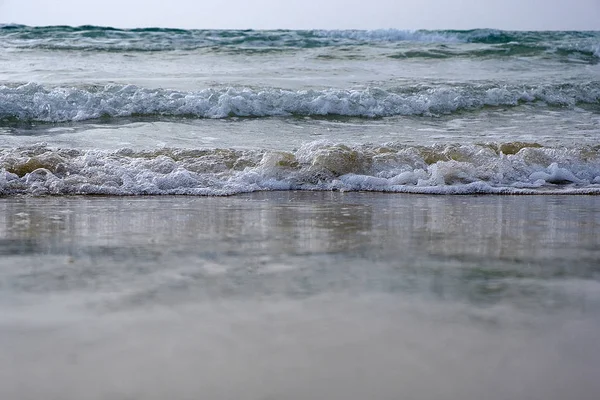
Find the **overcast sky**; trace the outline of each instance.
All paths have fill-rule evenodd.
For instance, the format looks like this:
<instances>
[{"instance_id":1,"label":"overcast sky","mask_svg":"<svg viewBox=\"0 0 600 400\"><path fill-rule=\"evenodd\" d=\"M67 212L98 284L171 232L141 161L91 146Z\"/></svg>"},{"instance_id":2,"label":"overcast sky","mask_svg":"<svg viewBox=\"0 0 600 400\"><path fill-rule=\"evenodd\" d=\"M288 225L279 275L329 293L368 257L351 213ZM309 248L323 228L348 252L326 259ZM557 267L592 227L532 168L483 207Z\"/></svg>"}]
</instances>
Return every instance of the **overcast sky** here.
<instances>
[{"instance_id":1,"label":"overcast sky","mask_svg":"<svg viewBox=\"0 0 600 400\"><path fill-rule=\"evenodd\" d=\"M31 25L97 25L127 28L148 27L267 29L275 28L294 29L368 29L387 28L410 29L453 29L492 28L522 30L600 30L600 0L231 0L225 1L177 0L0 0L0 23L15 23Z\"/></svg>"}]
</instances>

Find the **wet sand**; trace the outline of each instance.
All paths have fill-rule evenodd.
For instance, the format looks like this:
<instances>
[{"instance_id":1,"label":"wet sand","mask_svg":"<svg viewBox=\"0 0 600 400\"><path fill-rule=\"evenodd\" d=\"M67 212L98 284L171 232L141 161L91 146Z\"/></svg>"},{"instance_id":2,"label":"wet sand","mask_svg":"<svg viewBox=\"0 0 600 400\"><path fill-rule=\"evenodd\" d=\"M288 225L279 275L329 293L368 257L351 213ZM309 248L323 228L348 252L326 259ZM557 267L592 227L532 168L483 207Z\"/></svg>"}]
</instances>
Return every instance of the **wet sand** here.
<instances>
[{"instance_id":1,"label":"wet sand","mask_svg":"<svg viewBox=\"0 0 600 400\"><path fill-rule=\"evenodd\" d=\"M193 197L0 197L0 398L5 399L366 399L521 399L596 399L600 391L600 345L596 342L600 324L600 196L433 196L324 192L268 192L221 198Z\"/></svg>"}]
</instances>

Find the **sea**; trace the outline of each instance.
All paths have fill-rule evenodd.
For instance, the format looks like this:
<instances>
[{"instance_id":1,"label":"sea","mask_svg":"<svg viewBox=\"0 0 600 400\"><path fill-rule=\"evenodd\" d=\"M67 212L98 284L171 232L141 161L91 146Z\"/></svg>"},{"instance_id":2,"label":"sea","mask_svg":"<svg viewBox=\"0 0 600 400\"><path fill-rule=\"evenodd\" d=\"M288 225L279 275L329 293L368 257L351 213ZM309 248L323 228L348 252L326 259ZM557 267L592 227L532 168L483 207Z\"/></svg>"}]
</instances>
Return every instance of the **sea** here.
<instances>
[{"instance_id":1,"label":"sea","mask_svg":"<svg viewBox=\"0 0 600 400\"><path fill-rule=\"evenodd\" d=\"M181 29L0 25L0 398L8 400L285 399L596 399L600 397L600 70L600 31L404 30L185 30Z\"/></svg>"},{"instance_id":2,"label":"sea","mask_svg":"<svg viewBox=\"0 0 600 400\"><path fill-rule=\"evenodd\" d=\"M153 29L124 30L96 27L32 27L7 25L0 27L0 113L1 161L0 192L4 194L61 195L83 194L122 195L155 194L228 195L265 190L329 190L457 194L480 193L521 194L552 193L600 194L600 167L598 141L600 129L600 32L507 32L491 30L453 31L224 31Z\"/></svg>"}]
</instances>

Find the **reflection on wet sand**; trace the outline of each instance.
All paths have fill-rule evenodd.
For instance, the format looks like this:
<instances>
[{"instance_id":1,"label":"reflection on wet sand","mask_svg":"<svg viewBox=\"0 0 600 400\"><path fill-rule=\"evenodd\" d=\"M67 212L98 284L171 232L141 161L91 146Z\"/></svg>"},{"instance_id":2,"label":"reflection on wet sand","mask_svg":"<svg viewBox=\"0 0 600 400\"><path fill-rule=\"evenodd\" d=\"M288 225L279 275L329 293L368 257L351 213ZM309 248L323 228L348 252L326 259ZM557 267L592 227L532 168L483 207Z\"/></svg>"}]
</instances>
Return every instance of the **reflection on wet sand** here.
<instances>
[{"instance_id":1,"label":"reflection on wet sand","mask_svg":"<svg viewBox=\"0 0 600 400\"><path fill-rule=\"evenodd\" d=\"M366 193L272 192L225 198L164 197L136 198L11 198L0 201L0 263L9 282L18 282L24 271L11 271L14 264L51 265L55 274L62 269L94 269L95 280L102 281L104 272L128 279L150 274L211 266L228 272L225 277L236 275L240 285L273 278L257 277L259 271L278 271L308 279L311 292L326 291L321 282L327 277L341 289L353 285L364 289L366 279L381 286L395 279L449 280L452 286L470 284L479 279L550 279L554 277L574 279L596 279L600 271L600 198L595 196L533 196L529 197L384 195ZM362 279L347 279L354 275L360 274Z\"/></svg>"},{"instance_id":2,"label":"reflection on wet sand","mask_svg":"<svg viewBox=\"0 0 600 400\"><path fill-rule=\"evenodd\" d=\"M82 240L95 244L134 245L144 244L149 238L165 245L232 239L254 250L257 243L263 249L276 248L278 252L344 252L375 245L425 251L442 255L478 254L482 256L504 258L550 258L576 256L597 257L596 247L600 224L599 199L595 196L536 196L518 197L496 196L433 196L322 192L268 192L225 198L158 197L108 198L102 197L80 198L7 198L0 201L0 234L3 240L38 240L40 253L62 251L46 242L63 245L73 252ZM564 254L563 244L576 246L577 254Z\"/></svg>"},{"instance_id":3,"label":"reflection on wet sand","mask_svg":"<svg viewBox=\"0 0 600 400\"><path fill-rule=\"evenodd\" d=\"M600 348L597 344L600 314L600 196L463 197L323 192L270 192L223 198L169 197L107 198L103 197L13 198L0 199L0 348L0 399L233 399L298 399L317 398L340 399L508 399L595 399L600 391Z\"/></svg>"}]
</instances>

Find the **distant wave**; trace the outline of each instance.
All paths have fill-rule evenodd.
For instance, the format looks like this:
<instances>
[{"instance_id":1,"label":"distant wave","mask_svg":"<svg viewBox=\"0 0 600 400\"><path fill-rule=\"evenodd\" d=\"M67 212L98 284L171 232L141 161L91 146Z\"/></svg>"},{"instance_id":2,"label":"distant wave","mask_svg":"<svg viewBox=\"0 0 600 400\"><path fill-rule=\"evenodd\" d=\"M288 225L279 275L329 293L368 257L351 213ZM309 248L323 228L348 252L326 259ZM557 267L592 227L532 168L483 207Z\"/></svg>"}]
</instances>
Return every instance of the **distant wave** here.
<instances>
[{"instance_id":1,"label":"distant wave","mask_svg":"<svg viewBox=\"0 0 600 400\"><path fill-rule=\"evenodd\" d=\"M399 144L352 146L324 141L306 143L295 152L263 150L207 149L161 149L153 151L138 151L123 149L112 152L96 150L56 149L42 144L24 148L0 149L0 194L5 196L18 194L45 195L100 194L105 195L226 195L263 190L314 190L369 191L444 194L600 194L600 147L553 148L533 143L514 142L466 145L410 146Z\"/></svg>"},{"instance_id":2,"label":"distant wave","mask_svg":"<svg viewBox=\"0 0 600 400\"><path fill-rule=\"evenodd\" d=\"M138 52L183 50L228 51L255 52L259 50L291 51L300 49L343 46L382 45L400 42L434 44L475 44L486 45L491 51L486 55L536 55L544 52L560 56L562 52L577 52L600 59L600 32L517 32L482 29L462 31L454 30L402 30L394 29L372 30L217 30L191 30L156 28L131 29L127 30L104 27L89 26L71 27L66 26L32 27L20 25L0 25L0 42L4 47L22 49L39 49L67 51ZM478 56L477 48L445 53L445 56Z\"/></svg>"},{"instance_id":3,"label":"distant wave","mask_svg":"<svg viewBox=\"0 0 600 400\"><path fill-rule=\"evenodd\" d=\"M259 38L272 39L285 36L314 37L341 39L349 39L359 41L418 41L488 43L494 44L514 42L529 43L554 40L599 38L599 31L507 31L492 29L454 30L412 30L390 29L358 30L211 30L160 28L147 28L125 29L87 25L81 26L30 26L14 24L0 24L0 37L7 37L29 39L58 37L103 38L132 38L136 37L168 35L187 37L222 39L231 38L235 41L241 38L252 40Z\"/></svg>"},{"instance_id":4,"label":"distant wave","mask_svg":"<svg viewBox=\"0 0 600 400\"><path fill-rule=\"evenodd\" d=\"M72 27L63 26L41 27L31 27L18 25L0 26L0 40L17 48L34 48L64 50L133 51L189 50L194 49L217 47L255 48L260 47L303 48L323 47L341 45L357 45L375 42L415 41L413 42L456 42L461 40L453 33L429 31L382 30L364 31L291 30L187 30L152 28L125 30L90 26Z\"/></svg>"},{"instance_id":5,"label":"distant wave","mask_svg":"<svg viewBox=\"0 0 600 400\"><path fill-rule=\"evenodd\" d=\"M363 117L380 117L400 115L425 115L446 114L464 110L475 110L491 106L515 106L520 104L536 102L556 106L572 107L578 104L600 104L600 82L589 83L529 86L492 85L434 86L405 87L393 91L374 88L359 90L342 90L336 89L295 91L265 88L261 90L229 88L219 89L208 89L192 92L158 89L147 89L132 85L111 85L103 87L77 88L48 88L32 83L16 87L0 86L0 120L5 123L23 121L59 122L78 121L107 117L150 116L155 115L182 116L198 118L261 117L294 115L313 116L333 115Z\"/></svg>"},{"instance_id":6,"label":"distant wave","mask_svg":"<svg viewBox=\"0 0 600 400\"><path fill-rule=\"evenodd\" d=\"M497 44L503 44L516 42L521 43L534 43L554 41L596 39L600 39L600 32L580 31L507 31L488 29L460 30L413 30L383 29L381 30L331 30L311 31L314 35L332 38L346 38L361 41L388 41L395 42L402 41L435 42L439 43L450 42Z\"/></svg>"},{"instance_id":7,"label":"distant wave","mask_svg":"<svg viewBox=\"0 0 600 400\"><path fill-rule=\"evenodd\" d=\"M493 58L520 57L535 57L549 59L554 59L566 62L581 62L591 64L596 64L600 62L600 44L594 44L574 46L574 45L559 47L550 44L523 44L514 42L493 45L482 48L461 48L437 47L425 47L418 49L407 49L399 50L387 56L391 58L402 59L418 58L431 59L445 59L461 57L468 58L485 58L489 59Z\"/></svg>"}]
</instances>

